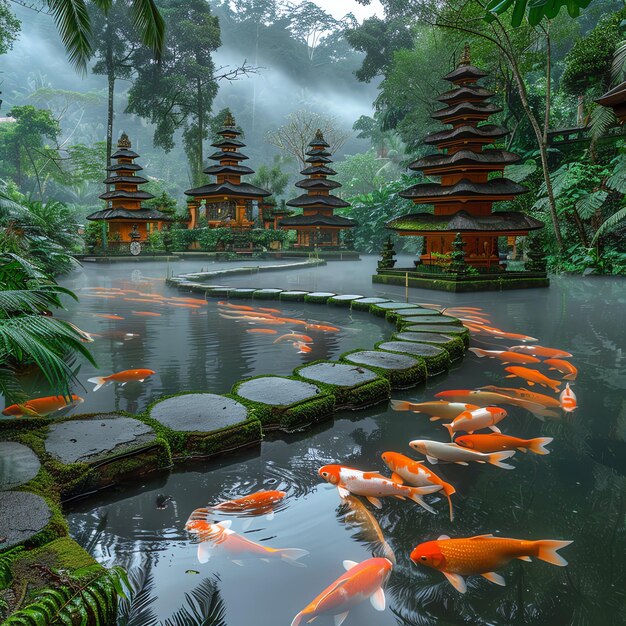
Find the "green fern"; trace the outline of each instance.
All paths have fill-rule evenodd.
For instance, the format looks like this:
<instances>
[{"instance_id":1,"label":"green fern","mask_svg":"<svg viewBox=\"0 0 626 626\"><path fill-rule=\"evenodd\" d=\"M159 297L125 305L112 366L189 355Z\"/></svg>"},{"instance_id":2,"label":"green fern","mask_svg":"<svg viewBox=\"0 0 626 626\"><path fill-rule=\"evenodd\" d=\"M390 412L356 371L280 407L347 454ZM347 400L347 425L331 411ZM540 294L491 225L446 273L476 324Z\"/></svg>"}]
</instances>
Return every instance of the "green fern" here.
<instances>
[{"instance_id":1,"label":"green fern","mask_svg":"<svg viewBox=\"0 0 626 626\"><path fill-rule=\"evenodd\" d=\"M13 563L21 554L24 550L24 546L16 546L0 555L0 590L5 588L12 582L12 573L11 568Z\"/></svg>"},{"instance_id":2,"label":"green fern","mask_svg":"<svg viewBox=\"0 0 626 626\"><path fill-rule=\"evenodd\" d=\"M626 219L626 207L623 207L611 216L605 220L601 226L597 230L592 240L591 245L595 245L600 236L612 230L621 222Z\"/></svg>"},{"instance_id":3,"label":"green fern","mask_svg":"<svg viewBox=\"0 0 626 626\"><path fill-rule=\"evenodd\" d=\"M163 622L163 626L225 626L225 606L218 589L217 585L214 580L209 579L205 579L190 593L185 593L186 605L177 610L171 617Z\"/></svg>"}]
</instances>

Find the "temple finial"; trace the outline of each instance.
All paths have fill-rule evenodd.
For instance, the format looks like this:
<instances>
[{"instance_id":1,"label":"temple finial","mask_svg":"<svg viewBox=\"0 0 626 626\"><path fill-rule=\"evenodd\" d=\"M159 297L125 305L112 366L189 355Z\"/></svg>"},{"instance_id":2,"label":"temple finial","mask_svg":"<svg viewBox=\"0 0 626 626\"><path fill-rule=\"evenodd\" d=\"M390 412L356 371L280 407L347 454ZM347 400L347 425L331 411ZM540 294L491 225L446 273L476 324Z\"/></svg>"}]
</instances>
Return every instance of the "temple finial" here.
<instances>
[{"instance_id":1,"label":"temple finial","mask_svg":"<svg viewBox=\"0 0 626 626\"><path fill-rule=\"evenodd\" d=\"M128 136L125 132L122 132L117 144L117 147L123 149L129 149L131 148L131 144L130 140Z\"/></svg>"},{"instance_id":2,"label":"temple finial","mask_svg":"<svg viewBox=\"0 0 626 626\"><path fill-rule=\"evenodd\" d=\"M227 127L235 127L236 123L234 117L230 111L227 111L224 121L224 126Z\"/></svg>"},{"instance_id":3,"label":"temple finial","mask_svg":"<svg viewBox=\"0 0 626 626\"><path fill-rule=\"evenodd\" d=\"M318 141L324 141L324 137L322 132L321 129L318 128L315 133L315 140Z\"/></svg>"},{"instance_id":4,"label":"temple finial","mask_svg":"<svg viewBox=\"0 0 626 626\"><path fill-rule=\"evenodd\" d=\"M465 42L463 52L459 62L459 66L468 65L472 64L471 63L471 57L470 46L468 42Z\"/></svg>"}]
</instances>

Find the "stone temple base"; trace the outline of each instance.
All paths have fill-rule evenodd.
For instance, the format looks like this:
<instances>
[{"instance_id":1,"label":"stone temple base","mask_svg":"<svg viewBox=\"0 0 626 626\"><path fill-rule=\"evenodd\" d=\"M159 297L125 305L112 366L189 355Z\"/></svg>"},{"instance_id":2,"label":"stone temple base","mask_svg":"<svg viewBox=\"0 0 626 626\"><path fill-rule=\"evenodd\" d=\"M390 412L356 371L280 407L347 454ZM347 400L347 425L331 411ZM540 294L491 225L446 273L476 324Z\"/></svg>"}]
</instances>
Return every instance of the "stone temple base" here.
<instances>
[{"instance_id":1,"label":"stone temple base","mask_svg":"<svg viewBox=\"0 0 626 626\"><path fill-rule=\"evenodd\" d=\"M472 276L448 274L437 274L415 271L415 269L400 269L382 270L372 276L372 282L386 284L405 285L408 277L408 287L454 292L498 291L512 289L520 289L544 287L549 287L549 279L546 273L525 271L482 274Z\"/></svg>"}]
</instances>

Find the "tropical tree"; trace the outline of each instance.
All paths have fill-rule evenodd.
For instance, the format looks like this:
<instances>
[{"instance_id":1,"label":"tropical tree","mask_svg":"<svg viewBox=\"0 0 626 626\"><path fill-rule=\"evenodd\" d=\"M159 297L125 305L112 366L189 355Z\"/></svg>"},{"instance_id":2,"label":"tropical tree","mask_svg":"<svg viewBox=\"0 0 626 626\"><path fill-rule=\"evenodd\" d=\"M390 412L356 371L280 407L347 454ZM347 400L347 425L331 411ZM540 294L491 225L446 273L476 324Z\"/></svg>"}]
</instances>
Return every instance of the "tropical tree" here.
<instances>
[{"instance_id":1,"label":"tropical tree","mask_svg":"<svg viewBox=\"0 0 626 626\"><path fill-rule=\"evenodd\" d=\"M0 55L5 54L11 49L19 31L21 23L13 14L9 8L8 0L0 0Z\"/></svg>"},{"instance_id":2,"label":"tropical tree","mask_svg":"<svg viewBox=\"0 0 626 626\"><path fill-rule=\"evenodd\" d=\"M289 179L289 174L283 171L281 166L286 159L276 154L272 167L264 164L259 167L251 181L251 183L267 190L271 192L273 196L281 196L287 186Z\"/></svg>"}]
</instances>

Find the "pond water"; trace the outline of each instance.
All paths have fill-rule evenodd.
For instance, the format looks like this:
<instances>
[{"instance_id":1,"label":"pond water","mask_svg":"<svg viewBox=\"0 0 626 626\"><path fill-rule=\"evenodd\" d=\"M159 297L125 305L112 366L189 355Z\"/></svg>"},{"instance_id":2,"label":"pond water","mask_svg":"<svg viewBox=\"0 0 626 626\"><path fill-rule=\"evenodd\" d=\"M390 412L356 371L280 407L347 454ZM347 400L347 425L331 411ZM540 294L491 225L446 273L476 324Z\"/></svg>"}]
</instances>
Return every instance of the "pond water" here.
<instances>
[{"instance_id":1,"label":"pond water","mask_svg":"<svg viewBox=\"0 0 626 626\"><path fill-rule=\"evenodd\" d=\"M380 512L369 506L398 561L386 589L388 608L379 614L366 602L351 611L345 626L488 624L602 625L626 623L626 529L626 448L625 289L620 279L555 278L550 289L476 294L449 294L411 289L409 301L481 308L498 328L539 338L539 344L569 351L580 374L574 384L579 409L544 422L523 409L509 406L502 432L519 437L553 436L549 456L516 453L512 472L482 464L428 466L455 486L455 522L449 520L447 502L436 494L426 499L437 510L434 516L411 502L385 499ZM324 588L343 573L342 559L361 561L379 549L343 516L337 491L317 476L319 466L333 462L387 473L379 455L390 449L418 458L407 445L414 438L448 440L446 430L423 415L395 411L385 403L365 411L346 413L303 434L271 436L257 450L184 467L72 503L67 510L71 533L107 565L118 563L151 572L154 615L167 620L204 578L212 580L225 626L286 624ZM210 314L214 308L167 311L161 317L119 320L120 327L86 314L106 310L125 316L124 304L112 310L108 300L87 299L69 314L89 332L114 328L141 335L136 340L93 344L102 369L118 370L128 366L153 367L159 374L128 397L131 388L87 395L87 410L140 409L155 395L187 390L227 391L239 377L262 373L287 373L305 358L331 358L352 347L368 347L390 333L390 324L335 308L267 303L295 317L310 317L338 325L342 331L321 341L318 354L278 353L228 320ZM488 533L527 539L569 539L575 542L561 551L570 564L563 569L535 559L530 563L515 561L500 571L508 586L496 586L479 577L467 577L468 592L461 596L438 571L414 565L408 557L414 546L443 534L465 537ZM270 547L306 549L305 568L297 569L284 562L248 560L242 568L217 548L207 564L197 562L196 545L183 529L191 510L263 488L285 490L288 495L272 519L231 517L234 531ZM403 289L370 284L376 259L366 257L362 262L334 263L319 269L231 278L229 285L314 289L404 298ZM521 379L507 379L502 363L470 354L450 372L414 389L393 393L393 397L417 402L431 400L440 391L493 385L523 387ZM116 286L138 268L143 277L158 277L164 266L137 264L83 269L65 282L73 289L101 284ZM498 350L520 342L481 336L472 340L475 346ZM83 366L79 375L82 380L95 374ZM155 281L146 281L148 289L166 289ZM175 271L199 270L181 262ZM332 624L331 618L321 616L315 624ZM162 509L163 495L172 497Z\"/></svg>"}]
</instances>

